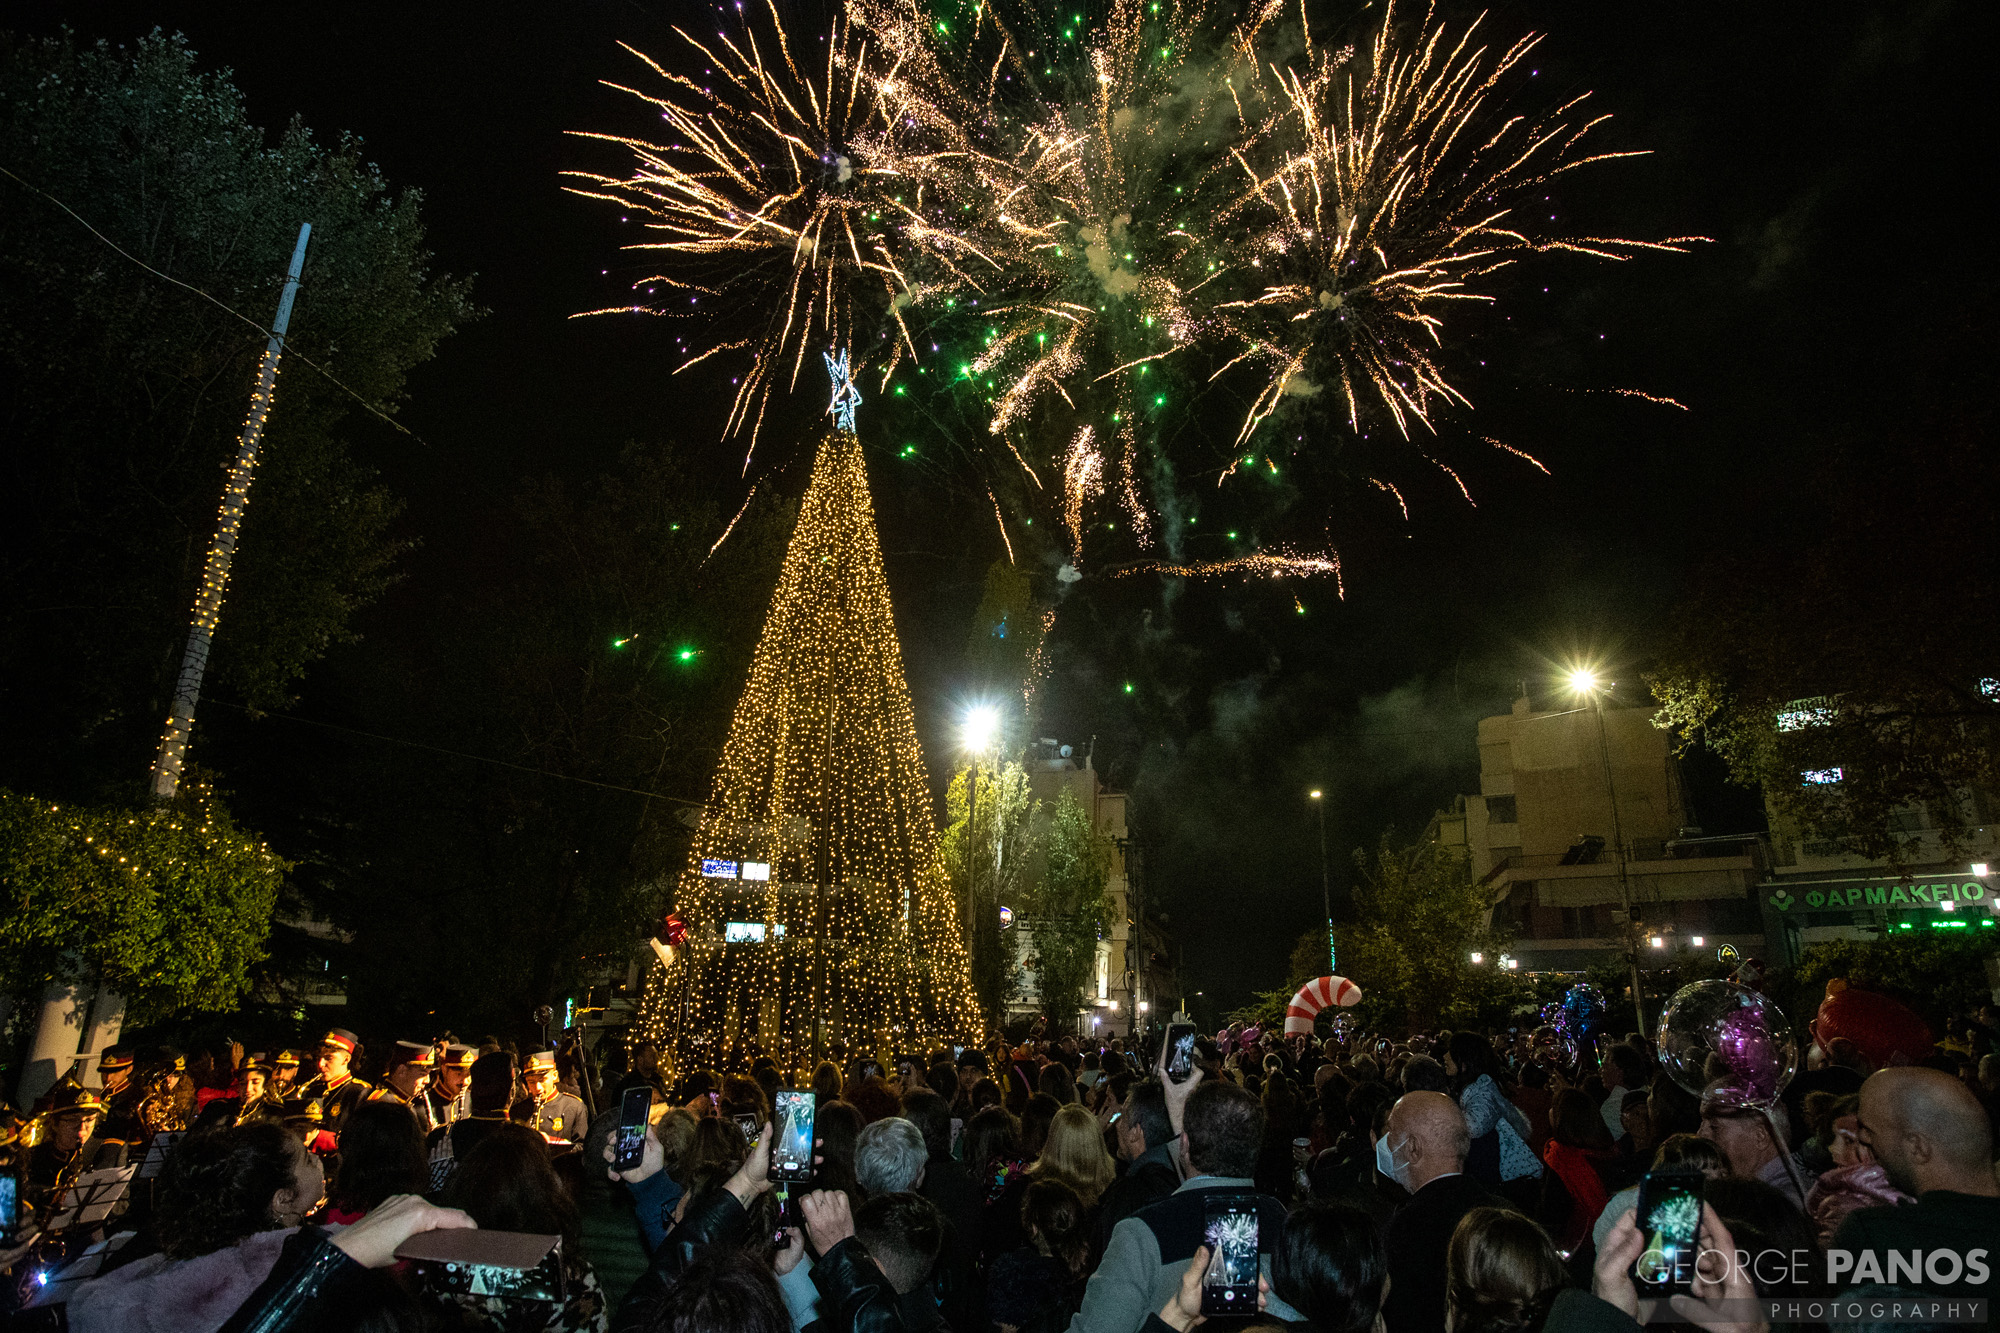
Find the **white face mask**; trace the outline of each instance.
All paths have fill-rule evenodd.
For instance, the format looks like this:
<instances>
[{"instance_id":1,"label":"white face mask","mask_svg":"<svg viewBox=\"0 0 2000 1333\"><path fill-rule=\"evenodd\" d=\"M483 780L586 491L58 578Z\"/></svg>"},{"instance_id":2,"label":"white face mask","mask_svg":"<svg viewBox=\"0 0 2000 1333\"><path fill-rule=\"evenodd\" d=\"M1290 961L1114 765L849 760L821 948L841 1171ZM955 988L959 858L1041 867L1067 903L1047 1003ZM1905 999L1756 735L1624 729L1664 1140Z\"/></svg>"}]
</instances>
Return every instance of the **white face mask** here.
<instances>
[{"instance_id":1,"label":"white face mask","mask_svg":"<svg viewBox=\"0 0 2000 1333\"><path fill-rule=\"evenodd\" d=\"M1375 1160L1378 1171L1404 1188L1409 1189L1408 1173L1411 1164L1407 1156L1400 1156L1391 1149L1386 1131L1375 1143ZM1407 1147L1408 1141L1407 1135L1402 1143Z\"/></svg>"}]
</instances>

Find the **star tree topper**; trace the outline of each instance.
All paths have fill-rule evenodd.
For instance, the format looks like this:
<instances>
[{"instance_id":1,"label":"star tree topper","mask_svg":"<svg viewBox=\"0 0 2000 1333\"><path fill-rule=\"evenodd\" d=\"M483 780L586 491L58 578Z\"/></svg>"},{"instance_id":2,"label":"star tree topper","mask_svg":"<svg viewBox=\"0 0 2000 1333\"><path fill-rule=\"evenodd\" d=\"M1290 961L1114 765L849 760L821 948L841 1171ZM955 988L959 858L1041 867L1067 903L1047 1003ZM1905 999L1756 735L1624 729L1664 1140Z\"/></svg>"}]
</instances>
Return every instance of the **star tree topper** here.
<instances>
[{"instance_id":1,"label":"star tree topper","mask_svg":"<svg viewBox=\"0 0 2000 1333\"><path fill-rule=\"evenodd\" d=\"M829 410L835 417L836 427L843 432L851 434L855 432L854 410L862 402L862 396L851 375L849 353L846 348L841 348L837 356L831 352L822 353L832 384L832 394Z\"/></svg>"}]
</instances>

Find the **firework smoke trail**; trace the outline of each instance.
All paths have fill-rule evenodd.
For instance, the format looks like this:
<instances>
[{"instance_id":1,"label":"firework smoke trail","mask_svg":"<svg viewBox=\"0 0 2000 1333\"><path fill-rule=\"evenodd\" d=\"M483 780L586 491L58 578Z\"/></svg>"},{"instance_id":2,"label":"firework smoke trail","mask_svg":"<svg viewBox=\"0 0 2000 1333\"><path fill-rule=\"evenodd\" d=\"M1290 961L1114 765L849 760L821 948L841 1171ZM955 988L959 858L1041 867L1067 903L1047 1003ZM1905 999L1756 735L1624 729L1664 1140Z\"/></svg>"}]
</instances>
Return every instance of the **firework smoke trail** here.
<instances>
[{"instance_id":1,"label":"firework smoke trail","mask_svg":"<svg viewBox=\"0 0 2000 1333\"><path fill-rule=\"evenodd\" d=\"M577 136L620 145L634 162L627 176L570 170L570 191L641 215L651 239L626 248L660 253L667 266L636 281L635 289L669 296L583 314L639 312L697 318L707 331L680 370L723 352L748 353L724 432L750 431L752 450L772 388L794 382L810 349L852 343L887 376L914 346L906 312L926 304L942 305L967 286L971 269L996 267L980 248L978 230L957 224L956 215L986 198L1006 164L967 160L936 128L911 84L896 79L893 59L842 18L827 35L824 65L803 63L807 48L787 34L772 0L746 14L739 30L698 37L676 27L688 67L705 71L697 80L626 46L657 78L657 92L609 84L653 106L666 124L664 140L577 131Z\"/></svg>"},{"instance_id":2,"label":"firework smoke trail","mask_svg":"<svg viewBox=\"0 0 2000 1333\"><path fill-rule=\"evenodd\" d=\"M1291 395L1316 393L1322 381L1338 385L1351 429L1370 408L1384 411L1406 438L1413 422L1429 427L1440 408L1472 406L1447 376L1446 314L1453 302L1495 300L1482 281L1528 254L1564 251L1619 261L1643 251L1682 252L1701 236L1652 241L1571 235L1548 229L1527 205L1531 193L1578 167L1642 153L1583 151L1582 142L1607 116L1581 118L1582 96L1541 117L1503 114L1500 90L1541 39L1531 34L1496 55L1476 43L1478 21L1454 36L1430 10L1416 27L1399 26L1391 0L1364 62L1351 50L1308 50L1298 67L1262 69L1289 107L1280 157L1253 175L1243 206L1223 219L1238 226L1235 276L1247 290L1223 303L1240 349L1231 362L1261 365L1264 381L1238 435L1239 445Z\"/></svg>"}]
</instances>

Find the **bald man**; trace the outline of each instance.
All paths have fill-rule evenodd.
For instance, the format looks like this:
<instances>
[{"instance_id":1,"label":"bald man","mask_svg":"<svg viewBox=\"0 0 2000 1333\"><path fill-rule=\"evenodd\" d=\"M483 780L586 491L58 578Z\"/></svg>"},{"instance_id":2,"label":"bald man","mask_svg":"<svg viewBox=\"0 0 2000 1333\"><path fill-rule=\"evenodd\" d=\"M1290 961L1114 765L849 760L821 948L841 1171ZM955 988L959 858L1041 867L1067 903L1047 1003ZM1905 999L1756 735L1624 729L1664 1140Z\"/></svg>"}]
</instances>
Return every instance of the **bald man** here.
<instances>
[{"instance_id":1,"label":"bald man","mask_svg":"<svg viewBox=\"0 0 2000 1333\"><path fill-rule=\"evenodd\" d=\"M1417 1091L1406 1094L1393 1105L1376 1150L1377 1167L1412 1193L1389 1220L1385 1232L1391 1288L1381 1311L1388 1333L1442 1333L1446 1326L1447 1252L1453 1231L1464 1216L1478 1206L1508 1206L1463 1171L1470 1144L1466 1118L1454 1099L1437 1091Z\"/></svg>"},{"instance_id":2,"label":"bald man","mask_svg":"<svg viewBox=\"0 0 2000 1333\"><path fill-rule=\"evenodd\" d=\"M1996 1183L1991 1125L1981 1104L1960 1081L1938 1070L1909 1067L1878 1070L1862 1085L1857 1138L1873 1152L1894 1185L1918 1200L1913 1206L1863 1208L1848 1215L1828 1248L1828 1273L1837 1288L1885 1282L1940 1294L1996 1300L2000 1291L2000 1183ZM1911 1277L1912 1252L1919 1252L1920 1275Z\"/></svg>"}]
</instances>

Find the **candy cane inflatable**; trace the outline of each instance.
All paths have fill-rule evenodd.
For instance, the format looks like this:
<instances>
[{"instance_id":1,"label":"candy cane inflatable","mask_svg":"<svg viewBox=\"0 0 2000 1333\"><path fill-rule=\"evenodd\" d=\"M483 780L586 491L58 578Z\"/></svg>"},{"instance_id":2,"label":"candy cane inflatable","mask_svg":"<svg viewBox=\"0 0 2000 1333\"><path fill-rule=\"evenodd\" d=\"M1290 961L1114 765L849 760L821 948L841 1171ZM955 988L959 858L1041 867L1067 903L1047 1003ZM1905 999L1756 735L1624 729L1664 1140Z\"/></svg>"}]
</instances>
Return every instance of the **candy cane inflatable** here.
<instances>
[{"instance_id":1,"label":"candy cane inflatable","mask_svg":"<svg viewBox=\"0 0 2000 1333\"><path fill-rule=\"evenodd\" d=\"M1329 1006L1348 1007L1359 1003L1362 996L1361 989L1346 978L1337 976L1324 976L1305 983L1292 997L1287 1008L1284 1031L1287 1037L1299 1034L1311 1035L1316 1015Z\"/></svg>"}]
</instances>

